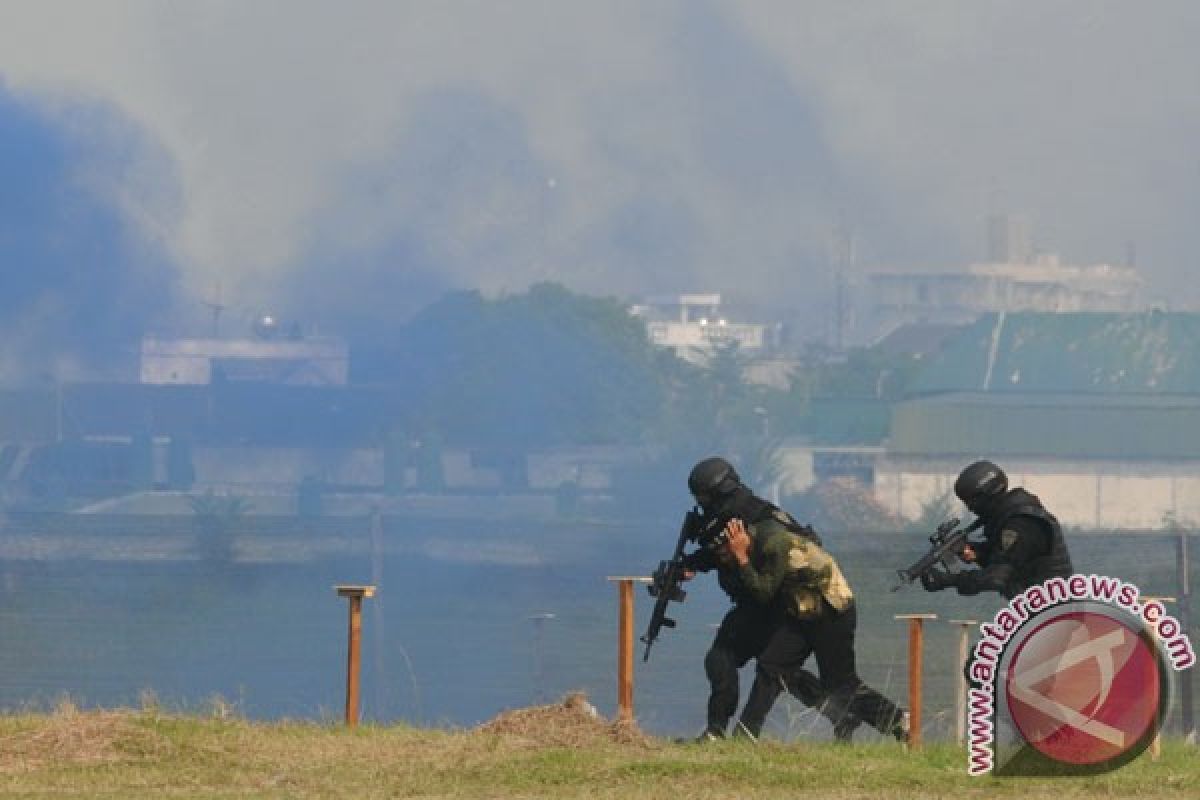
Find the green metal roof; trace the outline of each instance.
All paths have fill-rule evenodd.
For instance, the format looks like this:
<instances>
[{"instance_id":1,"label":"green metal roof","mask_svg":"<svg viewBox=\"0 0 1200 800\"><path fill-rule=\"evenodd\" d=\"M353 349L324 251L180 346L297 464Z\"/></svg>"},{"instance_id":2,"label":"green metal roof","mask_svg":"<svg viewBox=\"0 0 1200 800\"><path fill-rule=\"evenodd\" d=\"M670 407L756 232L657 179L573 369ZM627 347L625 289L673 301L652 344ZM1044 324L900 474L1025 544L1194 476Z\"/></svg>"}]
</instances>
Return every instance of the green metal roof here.
<instances>
[{"instance_id":1,"label":"green metal roof","mask_svg":"<svg viewBox=\"0 0 1200 800\"><path fill-rule=\"evenodd\" d=\"M1032 312L987 314L945 345L909 385L909 400L895 406L889 431L888 451L907 455L1014 455L1149 460L1200 459L1200 314L1155 312L1137 313L1046 313Z\"/></svg>"},{"instance_id":2,"label":"green metal roof","mask_svg":"<svg viewBox=\"0 0 1200 800\"><path fill-rule=\"evenodd\" d=\"M1155 312L1138 313L1054 313L1024 312L985 315L942 348L909 386L911 395L947 392L1105 394L1200 394L1200 314Z\"/></svg>"}]
</instances>

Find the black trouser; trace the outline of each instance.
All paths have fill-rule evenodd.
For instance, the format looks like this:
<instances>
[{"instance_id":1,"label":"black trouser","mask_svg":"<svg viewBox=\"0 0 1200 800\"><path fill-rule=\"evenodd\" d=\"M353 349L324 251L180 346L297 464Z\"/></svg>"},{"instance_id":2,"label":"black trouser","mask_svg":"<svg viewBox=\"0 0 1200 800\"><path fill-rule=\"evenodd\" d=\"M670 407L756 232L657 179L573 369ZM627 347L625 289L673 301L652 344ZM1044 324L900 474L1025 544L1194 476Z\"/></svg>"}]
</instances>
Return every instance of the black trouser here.
<instances>
[{"instance_id":1,"label":"black trouser","mask_svg":"<svg viewBox=\"0 0 1200 800\"><path fill-rule=\"evenodd\" d=\"M757 658L757 672L767 671L770 676L784 675L786 680L760 681L756 673L755 684L742 715L742 723L756 736L779 691L768 692L766 685L785 687L806 705L824 707L825 693L816 677L802 669L802 664L812 651L801 630L793 624L789 625L776 613L749 605L737 605L726 614L705 657L705 668L711 689L708 705L707 722L709 732L723 734L737 708L739 696L739 669L753 658Z\"/></svg>"},{"instance_id":2,"label":"black trouser","mask_svg":"<svg viewBox=\"0 0 1200 800\"><path fill-rule=\"evenodd\" d=\"M781 692L788 691L806 705L816 707L835 723L843 716L843 709L837 709L828 703L830 697L823 689L817 677L801 667L815 648L796 621L784 617L776 625L767 642L757 657L755 679L740 717L741 724L751 735L758 736L773 705Z\"/></svg>"},{"instance_id":3,"label":"black trouser","mask_svg":"<svg viewBox=\"0 0 1200 800\"><path fill-rule=\"evenodd\" d=\"M811 644L817 661L822 688L831 695L834 705L840 710L866 722L884 733L891 733L902 713L895 704L862 681L856 673L854 643L856 623L856 610L853 604L845 611L838 612L826 604L823 613L817 618L795 623Z\"/></svg>"}]
</instances>

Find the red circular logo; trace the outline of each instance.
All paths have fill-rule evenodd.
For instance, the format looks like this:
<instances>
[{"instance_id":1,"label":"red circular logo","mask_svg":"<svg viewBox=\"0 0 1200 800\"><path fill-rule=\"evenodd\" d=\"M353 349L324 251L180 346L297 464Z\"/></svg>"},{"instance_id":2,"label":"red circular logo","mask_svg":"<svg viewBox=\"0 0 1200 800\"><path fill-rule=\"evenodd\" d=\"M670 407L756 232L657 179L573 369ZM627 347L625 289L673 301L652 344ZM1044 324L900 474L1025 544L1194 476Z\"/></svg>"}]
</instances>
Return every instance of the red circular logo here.
<instances>
[{"instance_id":1,"label":"red circular logo","mask_svg":"<svg viewBox=\"0 0 1200 800\"><path fill-rule=\"evenodd\" d=\"M1144 747L1157 726L1163 686L1156 649L1148 637L1114 617L1090 611L1075 611L1055 617L1033 629L1020 645L1009 664L1005 684L1012 721L1026 742L1049 758L1066 764L1097 765L1122 756L1136 746Z\"/></svg>"}]
</instances>

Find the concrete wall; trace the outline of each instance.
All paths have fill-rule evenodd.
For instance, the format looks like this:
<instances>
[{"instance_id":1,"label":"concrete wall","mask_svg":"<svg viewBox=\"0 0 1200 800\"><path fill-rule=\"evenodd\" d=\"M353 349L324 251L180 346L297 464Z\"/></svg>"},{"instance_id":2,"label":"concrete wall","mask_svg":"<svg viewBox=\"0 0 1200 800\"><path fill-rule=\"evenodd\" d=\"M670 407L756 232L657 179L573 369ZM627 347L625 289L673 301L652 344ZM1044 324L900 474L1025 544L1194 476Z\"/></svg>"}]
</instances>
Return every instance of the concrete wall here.
<instances>
[{"instance_id":1,"label":"concrete wall","mask_svg":"<svg viewBox=\"0 0 1200 800\"><path fill-rule=\"evenodd\" d=\"M1064 525L1096 529L1159 529L1172 517L1181 523L1200 524L1200 462L1157 462L1079 461L1035 459L1010 459L999 464L1008 473L1011 485L1022 486L1039 496ZM875 498L888 509L910 519L919 516L926 505L951 493L954 479L967 461L887 458L876 467Z\"/></svg>"}]
</instances>

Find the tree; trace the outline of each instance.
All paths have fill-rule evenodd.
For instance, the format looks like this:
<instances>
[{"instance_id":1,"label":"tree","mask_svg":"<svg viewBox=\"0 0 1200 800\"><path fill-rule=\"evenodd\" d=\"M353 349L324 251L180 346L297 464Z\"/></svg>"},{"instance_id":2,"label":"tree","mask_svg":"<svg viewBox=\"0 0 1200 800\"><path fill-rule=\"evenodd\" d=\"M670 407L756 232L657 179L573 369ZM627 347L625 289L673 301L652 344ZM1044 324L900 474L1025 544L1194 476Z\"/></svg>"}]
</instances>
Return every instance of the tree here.
<instances>
[{"instance_id":1,"label":"tree","mask_svg":"<svg viewBox=\"0 0 1200 800\"><path fill-rule=\"evenodd\" d=\"M446 442L499 449L516 443L523 447L575 443L637 443L660 430L682 362L649 342L644 326L615 299L579 296L558 285L545 283L532 286L527 293L486 300L477 292L454 292L423 311L410 323L392 361L389 379L403 382L409 400L405 412L411 425L424 424L439 430Z\"/></svg>"}]
</instances>

